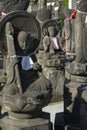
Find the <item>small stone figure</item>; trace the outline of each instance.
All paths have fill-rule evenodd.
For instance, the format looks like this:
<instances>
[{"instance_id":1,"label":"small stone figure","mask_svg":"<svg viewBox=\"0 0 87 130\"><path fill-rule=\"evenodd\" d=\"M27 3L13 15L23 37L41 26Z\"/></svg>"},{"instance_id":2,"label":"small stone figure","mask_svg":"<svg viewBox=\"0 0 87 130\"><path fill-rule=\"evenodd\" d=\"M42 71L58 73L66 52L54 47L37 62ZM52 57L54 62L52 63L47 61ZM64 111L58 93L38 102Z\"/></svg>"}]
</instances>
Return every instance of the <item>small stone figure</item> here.
<instances>
[{"instance_id":1,"label":"small stone figure","mask_svg":"<svg viewBox=\"0 0 87 130\"><path fill-rule=\"evenodd\" d=\"M5 13L6 13L17 10L27 10L30 0L13 0L15 1L9 0L1 0L0 3L0 11L4 12Z\"/></svg>"},{"instance_id":2,"label":"small stone figure","mask_svg":"<svg viewBox=\"0 0 87 130\"><path fill-rule=\"evenodd\" d=\"M44 21L50 19L51 19L51 10L50 10L46 8L46 4L47 0L38 0L38 9L36 17L42 27Z\"/></svg>"},{"instance_id":3,"label":"small stone figure","mask_svg":"<svg viewBox=\"0 0 87 130\"><path fill-rule=\"evenodd\" d=\"M58 37L57 37L59 29L58 31L58 29L57 22L53 20L50 20L46 21L43 25L42 30L44 35L43 44L44 50L45 52L49 52L50 54L54 55L59 52L61 51L61 47Z\"/></svg>"}]
</instances>

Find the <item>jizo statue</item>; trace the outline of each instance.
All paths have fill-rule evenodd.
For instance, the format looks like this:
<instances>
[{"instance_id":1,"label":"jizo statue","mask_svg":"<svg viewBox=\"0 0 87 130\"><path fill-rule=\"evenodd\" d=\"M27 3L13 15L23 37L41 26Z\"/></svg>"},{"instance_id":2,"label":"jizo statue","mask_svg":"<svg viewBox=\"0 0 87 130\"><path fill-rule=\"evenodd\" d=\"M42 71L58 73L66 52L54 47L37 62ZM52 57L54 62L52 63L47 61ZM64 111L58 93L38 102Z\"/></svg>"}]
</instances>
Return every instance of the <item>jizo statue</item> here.
<instances>
[{"instance_id":1,"label":"jizo statue","mask_svg":"<svg viewBox=\"0 0 87 130\"><path fill-rule=\"evenodd\" d=\"M20 114L22 115L21 118L29 118L37 116L39 116L41 112L42 107L48 104L49 101L51 97L52 93L51 85L50 81L45 78L42 72L41 64L40 66L37 62L37 60L35 55L35 51L39 44L39 39L38 35L40 36L39 28L39 24L35 18L31 15L30 16L27 12L19 11L18 12L13 12L13 14L8 14L6 18L10 20L7 23L5 20L5 30L7 49L7 74L7 81L1 93L2 97L2 107L6 108L6 110L9 114L9 115L14 117L14 118L20 118ZM22 24L22 26L20 26L20 22L17 22L20 20L15 19L18 14L20 18L20 19L24 20ZM34 29L34 32L32 32L32 30L28 24L33 24ZM16 14L14 13L18 13L17 14L11 22L10 18L11 18ZM27 20L30 19L31 17L31 21L28 23L27 22ZM15 117L15 113L16 113L16 117ZM25 24L26 26L25 22L27 25L26 27ZM8 16L11 15L10 17ZM33 23L32 22L33 19ZM15 24L14 22L15 20ZM15 101L15 105L14 103Z\"/></svg>"}]
</instances>

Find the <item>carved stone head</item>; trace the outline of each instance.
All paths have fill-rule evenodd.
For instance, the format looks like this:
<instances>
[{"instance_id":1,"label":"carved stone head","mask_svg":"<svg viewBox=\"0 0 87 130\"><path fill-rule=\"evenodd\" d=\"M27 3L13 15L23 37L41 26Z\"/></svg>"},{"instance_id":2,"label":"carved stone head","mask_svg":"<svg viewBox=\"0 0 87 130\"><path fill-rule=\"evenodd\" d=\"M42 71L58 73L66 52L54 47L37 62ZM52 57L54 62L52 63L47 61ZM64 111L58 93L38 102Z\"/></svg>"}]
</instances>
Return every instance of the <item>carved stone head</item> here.
<instances>
[{"instance_id":1,"label":"carved stone head","mask_svg":"<svg viewBox=\"0 0 87 130\"><path fill-rule=\"evenodd\" d=\"M21 31L20 33L19 31L18 37L18 41L20 48L24 50L25 48L26 50L26 45L27 47L26 43L27 45L28 35L25 31Z\"/></svg>"},{"instance_id":2,"label":"carved stone head","mask_svg":"<svg viewBox=\"0 0 87 130\"><path fill-rule=\"evenodd\" d=\"M48 32L49 36L51 36L52 37L56 35L56 28L53 26L49 26L48 28Z\"/></svg>"},{"instance_id":3,"label":"carved stone head","mask_svg":"<svg viewBox=\"0 0 87 130\"><path fill-rule=\"evenodd\" d=\"M42 33L44 36L47 35L52 36L56 36L57 35L59 30L58 23L54 20L49 20L45 21L42 27Z\"/></svg>"}]
</instances>

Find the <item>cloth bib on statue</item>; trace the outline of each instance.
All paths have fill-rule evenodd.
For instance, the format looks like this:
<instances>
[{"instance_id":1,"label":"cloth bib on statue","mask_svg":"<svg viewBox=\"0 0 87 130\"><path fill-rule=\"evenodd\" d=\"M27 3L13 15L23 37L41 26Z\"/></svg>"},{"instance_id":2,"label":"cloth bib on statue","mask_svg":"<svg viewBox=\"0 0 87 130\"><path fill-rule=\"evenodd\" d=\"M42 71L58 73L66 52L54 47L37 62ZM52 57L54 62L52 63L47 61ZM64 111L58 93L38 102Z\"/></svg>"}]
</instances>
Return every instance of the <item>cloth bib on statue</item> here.
<instances>
[{"instance_id":1,"label":"cloth bib on statue","mask_svg":"<svg viewBox=\"0 0 87 130\"><path fill-rule=\"evenodd\" d=\"M23 56L21 63L23 71L24 70L28 70L32 68L34 63L30 56Z\"/></svg>"},{"instance_id":2,"label":"cloth bib on statue","mask_svg":"<svg viewBox=\"0 0 87 130\"><path fill-rule=\"evenodd\" d=\"M58 40L56 37L52 37L50 38L52 46L56 49L59 49L59 45Z\"/></svg>"}]
</instances>

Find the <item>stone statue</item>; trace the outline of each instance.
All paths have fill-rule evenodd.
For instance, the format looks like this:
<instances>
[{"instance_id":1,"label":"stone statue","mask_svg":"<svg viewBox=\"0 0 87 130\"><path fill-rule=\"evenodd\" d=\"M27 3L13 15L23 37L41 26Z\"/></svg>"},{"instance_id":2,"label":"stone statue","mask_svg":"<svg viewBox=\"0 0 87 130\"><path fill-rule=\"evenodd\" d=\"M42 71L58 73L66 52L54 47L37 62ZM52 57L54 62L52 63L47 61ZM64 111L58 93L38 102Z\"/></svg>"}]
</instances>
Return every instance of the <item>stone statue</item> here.
<instances>
[{"instance_id":1,"label":"stone statue","mask_svg":"<svg viewBox=\"0 0 87 130\"><path fill-rule=\"evenodd\" d=\"M67 10L64 10L65 17L66 17L64 21L64 31L65 37L66 49L66 53L67 55L72 54L72 56L74 52L75 54L75 35L74 28L75 30L74 26L75 20L74 19L70 19L71 13L72 15L73 10L69 9L65 9Z\"/></svg>"},{"instance_id":2,"label":"stone statue","mask_svg":"<svg viewBox=\"0 0 87 130\"><path fill-rule=\"evenodd\" d=\"M44 0L38 0L38 9L36 17L39 22L40 22L40 23L42 27L43 22L48 19L51 19L51 10L47 9L46 6L46 2L48 1Z\"/></svg>"},{"instance_id":3,"label":"stone statue","mask_svg":"<svg viewBox=\"0 0 87 130\"><path fill-rule=\"evenodd\" d=\"M1 0L0 3L0 11L4 12L5 13L6 13L17 10L26 10L28 7L30 0L13 0L15 1L7 0Z\"/></svg>"},{"instance_id":4,"label":"stone statue","mask_svg":"<svg viewBox=\"0 0 87 130\"><path fill-rule=\"evenodd\" d=\"M87 76L87 42L86 38L87 32L87 10L86 5L87 7L87 1L83 0L80 0L77 6L77 12L75 20L75 39L75 49L76 55L75 59L71 62L67 64L66 63L65 72L66 81L65 84L65 96L64 100L65 104L65 121L72 125L76 124L77 126L81 128L81 130L86 130L87 128L86 121L87 123L87 114L86 116L87 110ZM78 103L78 107L77 105Z\"/></svg>"},{"instance_id":5,"label":"stone statue","mask_svg":"<svg viewBox=\"0 0 87 130\"><path fill-rule=\"evenodd\" d=\"M77 15L75 23L75 27L76 31L75 33L75 37L76 41L75 39L76 45L76 61L82 63L86 63L87 61L87 50L86 52L87 46L86 36L87 32L87 17L85 13L81 13L77 11ZM87 12L86 6L87 4L87 2L83 0L82 2L81 0L77 6L77 9L83 12ZM78 26L76 26L77 24L78 22ZM83 17L84 14L84 19ZM81 21L82 20L84 21Z\"/></svg>"},{"instance_id":6,"label":"stone statue","mask_svg":"<svg viewBox=\"0 0 87 130\"><path fill-rule=\"evenodd\" d=\"M61 47L58 37L57 37L59 29L58 28L57 22L54 20L50 20L46 21L43 25L42 30L44 35L43 42L44 51L46 52L50 52L49 53L54 55L59 52L61 51Z\"/></svg>"},{"instance_id":7,"label":"stone statue","mask_svg":"<svg viewBox=\"0 0 87 130\"><path fill-rule=\"evenodd\" d=\"M33 14L36 18L37 8L37 4L38 0L30 0L29 5L27 11L31 13L32 13L32 16Z\"/></svg>"},{"instance_id":8,"label":"stone statue","mask_svg":"<svg viewBox=\"0 0 87 130\"><path fill-rule=\"evenodd\" d=\"M29 118L37 116L41 113L42 106L43 107L48 104L50 99L52 95L52 90L50 81L46 79L42 73L42 69L40 65L37 62L37 60L35 56L35 50L37 47L37 39L36 39L29 34L24 30L19 30L16 26L16 29L13 24L10 21L5 24L5 28L7 47L7 81L1 93L3 94L1 94L2 102L1 100L2 108L5 108L9 115L15 118ZM30 15L31 19L33 18ZM15 105L14 103L15 101Z\"/></svg>"},{"instance_id":9,"label":"stone statue","mask_svg":"<svg viewBox=\"0 0 87 130\"><path fill-rule=\"evenodd\" d=\"M42 51L38 51L37 57L38 61L42 66L43 68L43 72L46 78L50 80L52 84L52 88L53 92L52 100L50 101L58 101L62 100L63 93L64 81L64 76L63 69L64 65L62 61L62 59L64 56L64 52L62 51L58 36L58 30L59 32L58 23L54 20L49 20L45 21L42 27L43 41L43 49Z\"/></svg>"}]
</instances>

